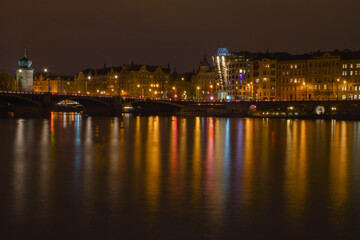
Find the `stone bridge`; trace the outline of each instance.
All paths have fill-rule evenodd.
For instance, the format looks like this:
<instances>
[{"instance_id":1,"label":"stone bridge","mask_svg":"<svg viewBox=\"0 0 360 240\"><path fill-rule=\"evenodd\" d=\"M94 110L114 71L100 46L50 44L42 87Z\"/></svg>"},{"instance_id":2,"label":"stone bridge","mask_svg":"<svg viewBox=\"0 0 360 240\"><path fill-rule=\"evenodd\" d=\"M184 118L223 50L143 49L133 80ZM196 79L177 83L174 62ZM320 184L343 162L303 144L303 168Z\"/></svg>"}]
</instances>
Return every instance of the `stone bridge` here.
<instances>
[{"instance_id":1,"label":"stone bridge","mask_svg":"<svg viewBox=\"0 0 360 240\"><path fill-rule=\"evenodd\" d=\"M77 102L83 106L84 113L90 115L117 115L121 114L122 98L119 96L105 96L91 95L69 94L38 93L32 92L1 91L0 92L0 102L10 104L15 116L18 117L26 117L49 116L50 112L54 110L56 104L64 100L69 100Z\"/></svg>"}]
</instances>

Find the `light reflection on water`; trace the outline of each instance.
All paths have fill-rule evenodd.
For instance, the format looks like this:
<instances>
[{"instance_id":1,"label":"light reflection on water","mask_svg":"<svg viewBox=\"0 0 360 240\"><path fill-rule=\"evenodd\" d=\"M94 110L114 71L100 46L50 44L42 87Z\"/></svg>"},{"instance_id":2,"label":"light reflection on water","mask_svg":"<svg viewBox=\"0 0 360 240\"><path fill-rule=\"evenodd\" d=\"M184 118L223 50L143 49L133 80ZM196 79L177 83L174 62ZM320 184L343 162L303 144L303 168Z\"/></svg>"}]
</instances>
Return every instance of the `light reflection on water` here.
<instances>
[{"instance_id":1,"label":"light reflection on water","mask_svg":"<svg viewBox=\"0 0 360 240\"><path fill-rule=\"evenodd\" d=\"M60 238L71 236L94 238L103 236L109 238L132 235L136 237L157 238L179 237L184 238L231 238L235 236L260 239L270 235L286 238L336 238L357 236L360 210L360 135L358 122L342 121L322 121L267 119L151 117L94 118L71 114L53 114L49 120L35 119L0 120L2 158L0 168L1 177L0 188L2 196L1 205L4 234L10 234L15 238L26 236Z\"/></svg>"}]
</instances>

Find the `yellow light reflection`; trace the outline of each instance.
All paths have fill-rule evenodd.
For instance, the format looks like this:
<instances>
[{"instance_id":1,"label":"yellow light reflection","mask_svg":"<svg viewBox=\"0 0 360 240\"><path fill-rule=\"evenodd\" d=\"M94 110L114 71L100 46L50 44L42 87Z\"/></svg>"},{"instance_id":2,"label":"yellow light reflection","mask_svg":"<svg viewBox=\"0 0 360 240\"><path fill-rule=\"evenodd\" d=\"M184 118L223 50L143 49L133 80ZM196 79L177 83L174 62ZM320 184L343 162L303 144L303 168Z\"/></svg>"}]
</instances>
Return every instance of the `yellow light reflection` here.
<instances>
[{"instance_id":1,"label":"yellow light reflection","mask_svg":"<svg viewBox=\"0 0 360 240\"><path fill-rule=\"evenodd\" d=\"M192 176L193 176L192 180L193 198L192 196L193 201L198 202L200 197L198 193L200 192L201 184L202 167L201 164L202 155L201 146L201 126L200 117L196 117L195 120L194 131L193 135L194 137L193 160L192 164L193 164L192 169L193 171Z\"/></svg>"},{"instance_id":2,"label":"yellow light reflection","mask_svg":"<svg viewBox=\"0 0 360 240\"><path fill-rule=\"evenodd\" d=\"M179 155L178 150L179 143L178 142L178 118L176 116L172 117L172 118L170 134L169 139L170 137L170 142L169 146L170 148L169 152L170 166L169 170L170 172L170 178L169 191L173 194L172 199L176 199L178 198L179 188L179 184L178 182L179 178L178 173L179 175L179 164L178 159Z\"/></svg>"},{"instance_id":3,"label":"yellow light reflection","mask_svg":"<svg viewBox=\"0 0 360 240\"><path fill-rule=\"evenodd\" d=\"M330 194L333 213L336 217L337 221L341 219L337 216L341 216L347 203L348 189L348 169L349 149L353 149L349 140L348 141L347 129L348 127L352 128L353 126L348 122L344 121L338 122L333 120L332 125L335 130L332 134L332 139L330 147L331 150L330 155Z\"/></svg>"},{"instance_id":4,"label":"yellow light reflection","mask_svg":"<svg viewBox=\"0 0 360 240\"><path fill-rule=\"evenodd\" d=\"M305 209L305 205L307 193L307 161L306 163L307 155L306 136L307 126L306 121L302 120L303 121L293 121L287 126L286 139L286 150L287 148L285 163L285 188L286 210L290 217L291 218L301 218Z\"/></svg>"},{"instance_id":5,"label":"yellow light reflection","mask_svg":"<svg viewBox=\"0 0 360 240\"><path fill-rule=\"evenodd\" d=\"M160 191L160 175L161 167L160 163L161 157L160 147L161 149L160 136L159 117L157 116L155 117L149 117L148 122L147 143L146 150L147 148L146 161L147 168L146 171L146 178L147 187L146 185L149 208L149 211L153 213L157 212L158 208L158 203Z\"/></svg>"},{"instance_id":6,"label":"yellow light reflection","mask_svg":"<svg viewBox=\"0 0 360 240\"><path fill-rule=\"evenodd\" d=\"M244 140L245 139L244 157L243 186L243 202L245 207L250 206L253 198L254 192L254 144L253 146L254 140L254 128L256 127L256 123L257 122L252 119L247 119L246 118L244 126L245 134Z\"/></svg>"}]
</instances>

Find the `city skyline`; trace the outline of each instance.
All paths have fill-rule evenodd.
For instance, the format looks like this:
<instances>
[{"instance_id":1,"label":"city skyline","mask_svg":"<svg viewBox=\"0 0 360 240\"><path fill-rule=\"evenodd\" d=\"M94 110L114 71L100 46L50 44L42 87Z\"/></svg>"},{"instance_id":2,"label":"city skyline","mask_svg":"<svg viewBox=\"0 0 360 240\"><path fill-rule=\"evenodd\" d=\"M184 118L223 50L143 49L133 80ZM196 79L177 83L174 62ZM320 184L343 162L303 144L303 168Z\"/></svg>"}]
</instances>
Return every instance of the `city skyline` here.
<instances>
[{"instance_id":1,"label":"city skyline","mask_svg":"<svg viewBox=\"0 0 360 240\"><path fill-rule=\"evenodd\" d=\"M16 4L9 2L3 3L4 14L0 18L0 26L5 34L0 40L3 49L0 59L0 71L16 72L16 62L22 55L23 48L27 47L29 57L36 63L33 67L40 68L47 67L56 73L73 74L87 67L96 68L103 66L105 61L109 66L133 62L141 64L160 65L165 66L169 63L180 72L193 71L200 58L205 53L209 56L213 55L218 47L226 47L230 49L254 51L286 51L292 53L312 52L317 50L326 51L337 49L359 49L360 34L353 28L360 23L356 10L360 5L357 1L346 0L340 5L335 1L318 1L314 3L307 1L293 1L291 5L284 1L267 2L263 1L252 2L224 1L183 1L179 2L171 1L128 1L116 2L110 0L102 3L78 1L57 3L27 2Z\"/></svg>"}]
</instances>

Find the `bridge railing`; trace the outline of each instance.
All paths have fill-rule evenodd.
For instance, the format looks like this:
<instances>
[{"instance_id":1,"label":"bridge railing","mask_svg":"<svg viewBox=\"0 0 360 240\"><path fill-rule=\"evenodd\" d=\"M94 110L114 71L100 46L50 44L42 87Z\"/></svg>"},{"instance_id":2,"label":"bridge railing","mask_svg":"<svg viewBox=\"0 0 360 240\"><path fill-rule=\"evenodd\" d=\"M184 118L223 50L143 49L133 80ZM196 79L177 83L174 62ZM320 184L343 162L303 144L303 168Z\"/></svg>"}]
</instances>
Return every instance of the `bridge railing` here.
<instances>
[{"instance_id":1,"label":"bridge railing","mask_svg":"<svg viewBox=\"0 0 360 240\"><path fill-rule=\"evenodd\" d=\"M38 92L22 91L14 91L0 90L0 93L16 94L34 94L43 95L46 94L42 92Z\"/></svg>"}]
</instances>

